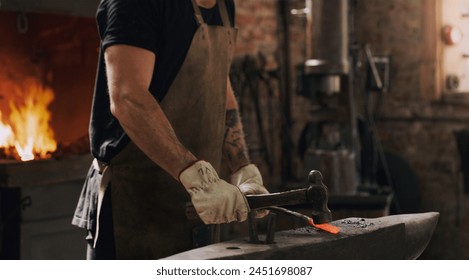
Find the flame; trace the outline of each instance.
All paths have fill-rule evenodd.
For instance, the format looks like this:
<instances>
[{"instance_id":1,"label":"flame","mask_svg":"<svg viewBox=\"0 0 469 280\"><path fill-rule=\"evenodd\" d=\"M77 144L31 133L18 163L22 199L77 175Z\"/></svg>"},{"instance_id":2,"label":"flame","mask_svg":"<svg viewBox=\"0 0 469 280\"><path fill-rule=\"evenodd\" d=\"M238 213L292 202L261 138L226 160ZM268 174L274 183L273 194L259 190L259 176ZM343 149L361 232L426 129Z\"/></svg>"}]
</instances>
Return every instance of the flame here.
<instances>
[{"instance_id":1,"label":"flame","mask_svg":"<svg viewBox=\"0 0 469 280\"><path fill-rule=\"evenodd\" d=\"M12 138L13 134L11 126L2 122L2 113L0 110L0 147L4 147L11 146L12 142L13 144Z\"/></svg>"},{"instance_id":2,"label":"flame","mask_svg":"<svg viewBox=\"0 0 469 280\"><path fill-rule=\"evenodd\" d=\"M48 105L54 100L54 92L49 88L43 86L37 80L29 79L24 84L23 91L17 89L16 92L20 92L23 100L20 105L10 100L10 107L9 124L6 124L1 121L1 111L0 114L0 146L7 148L14 147L20 159L25 161L48 158L51 152L55 151L57 147L57 143L54 139L54 134L49 124L51 118L51 114L48 109Z\"/></svg>"}]
</instances>

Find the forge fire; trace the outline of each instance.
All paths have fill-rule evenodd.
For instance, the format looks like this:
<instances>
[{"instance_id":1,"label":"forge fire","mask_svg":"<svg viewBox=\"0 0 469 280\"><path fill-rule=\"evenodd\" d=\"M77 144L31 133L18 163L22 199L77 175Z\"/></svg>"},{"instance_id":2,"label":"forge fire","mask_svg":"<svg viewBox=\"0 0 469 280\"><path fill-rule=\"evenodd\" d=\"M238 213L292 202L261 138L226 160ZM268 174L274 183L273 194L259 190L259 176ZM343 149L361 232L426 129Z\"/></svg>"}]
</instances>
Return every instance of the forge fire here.
<instances>
[{"instance_id":1,"label":"forge fire","mask_svg":"<svg viewBox=\"0 0 469 280\"><path fill-rule=\"evenodd\" d=\"M13 84L8 87L11 91L8 99L10 112L6 114L0 110L0 159L12 159L26 161L37 159L45 159L50 157L53 152L57 150L57 142L54 138L54 133L49 123L51 119L51 114L48 107L54 99L54 92L49 88L43 85L39 80L32 78L28 78L20 85ZM5 99L6 97L2 95L0 98Z\"/></svg>"}]
</instances>

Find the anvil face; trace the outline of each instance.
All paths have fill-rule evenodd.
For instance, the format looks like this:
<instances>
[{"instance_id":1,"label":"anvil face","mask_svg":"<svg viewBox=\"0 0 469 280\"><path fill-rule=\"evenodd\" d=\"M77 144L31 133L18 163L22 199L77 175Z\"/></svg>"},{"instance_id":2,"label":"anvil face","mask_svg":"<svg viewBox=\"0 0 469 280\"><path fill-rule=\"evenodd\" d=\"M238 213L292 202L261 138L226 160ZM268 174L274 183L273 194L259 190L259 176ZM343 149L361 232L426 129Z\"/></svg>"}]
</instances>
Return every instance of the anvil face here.
<instances>
[{"instance_id":1,"label":"anvil face","mask_svg":"<svg viewBox=\"0 0 469 280\"><path fill-rule=\"evenodd\" d=\"M275 244L249 244L246 239L241 239L219 243L181 253L168 257L167 259L254 259L312 259L338 260L353 259L367 260L374 259L380 260L389 259L415 259L419 257L429 243L438 221L439 213L429 212L429 213L388 216L374 219L358 218L349 218L332 222L333 225L340 227L341 231L337 236L310 228L301 228L293 230L276 232Z\"/></svg>"}]
</instances>

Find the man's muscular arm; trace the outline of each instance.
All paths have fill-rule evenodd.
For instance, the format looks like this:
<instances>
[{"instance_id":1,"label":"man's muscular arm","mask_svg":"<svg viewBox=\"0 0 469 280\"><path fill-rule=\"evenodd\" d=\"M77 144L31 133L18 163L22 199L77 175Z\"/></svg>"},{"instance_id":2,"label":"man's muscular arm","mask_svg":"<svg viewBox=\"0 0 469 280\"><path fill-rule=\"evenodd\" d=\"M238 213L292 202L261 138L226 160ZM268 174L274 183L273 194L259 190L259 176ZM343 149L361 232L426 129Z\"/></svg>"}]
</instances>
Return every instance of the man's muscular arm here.
<instances>
[{"instance_id":1,"label":"man's muscular arm","mask_svg":"<svg viewBox=\"0 0 469 280\"><path fill-rule=\"evenodd\" d=\"M210 163L203 161L197 161L196 157L181 144L166 116L158 103L148 90L152 78L155 59L155 55L151 52L143 49L125 45L114 45L105 50L106 67L111 103L111 112L118 119L124 130L133 142L152 160L182 184L190 195L193 204L204 223L209 224L216 224L246 220L249 209L246 199L242 194L239 188L220 179L217 173Z\"/></svg>"},{"instance_id":2,"label":"man's muscular arm","mask_svg":"<svg viewBox=\"0 0 469 280\"><path fill-rule=\"evenodd\" d=\"M114 45L106 49L105 53L106 67L109 91L111 102L111 112L119 121L124 130L136 145L152 160L177 180L181 171L197 160L194 155L181 144L167 118L158 103L149 91L149 87L153 73L155 54L147 50L126 45Z\"/></svg>"}]
</instances>

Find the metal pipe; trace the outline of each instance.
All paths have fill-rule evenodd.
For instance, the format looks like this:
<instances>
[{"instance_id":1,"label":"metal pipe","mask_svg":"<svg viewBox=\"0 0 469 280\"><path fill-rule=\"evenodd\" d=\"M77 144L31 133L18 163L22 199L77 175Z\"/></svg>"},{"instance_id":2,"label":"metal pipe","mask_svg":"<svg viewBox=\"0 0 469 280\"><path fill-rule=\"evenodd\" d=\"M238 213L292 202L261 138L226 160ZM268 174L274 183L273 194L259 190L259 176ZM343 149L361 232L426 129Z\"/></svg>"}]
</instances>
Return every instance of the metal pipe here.
<instances>
[{"instance_id":1,"label":"metal pipe","mask_svg":"<svg viewBox=\"0 0 469 280\"><path fill-rule=\"evenodd\" d=\"M309 12L306 17L307 21L306 33L306 65L314 65L305 67L306 73L330 75L345 75L349 73L350 64L349 59L348 4L348 0L306 0L306 8ZM307 61L320 62L322 63L311 63Z\"/></svg>"}]
</instances>

